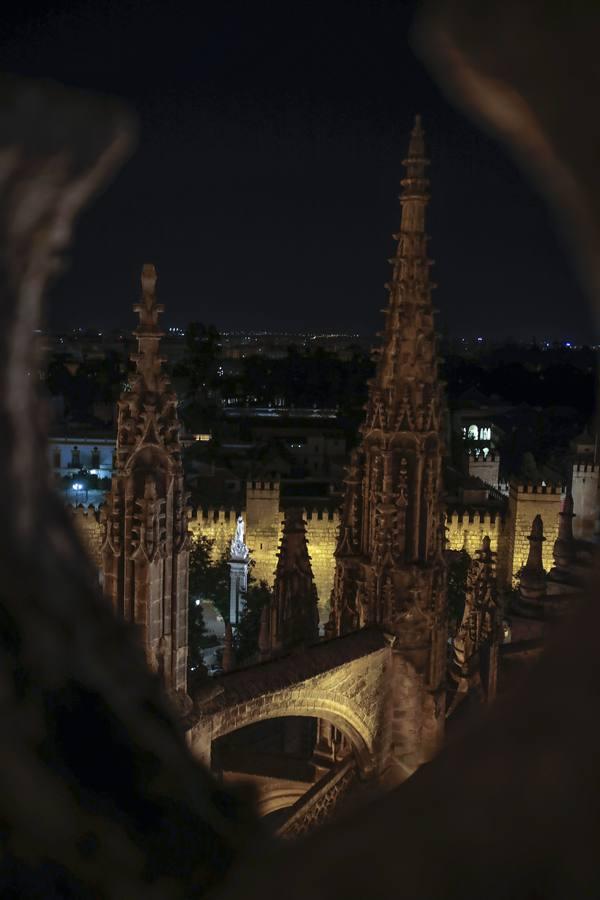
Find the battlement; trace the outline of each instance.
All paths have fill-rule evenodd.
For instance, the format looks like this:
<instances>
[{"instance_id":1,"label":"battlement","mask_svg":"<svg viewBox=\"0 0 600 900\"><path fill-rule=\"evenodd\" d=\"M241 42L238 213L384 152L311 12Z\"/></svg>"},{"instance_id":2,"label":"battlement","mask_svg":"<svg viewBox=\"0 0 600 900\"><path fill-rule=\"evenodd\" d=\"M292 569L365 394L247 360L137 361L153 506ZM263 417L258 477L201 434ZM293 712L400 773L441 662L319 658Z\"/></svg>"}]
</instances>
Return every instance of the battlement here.
<instances>
[{"instance_id":1,"label":"battlement","mask_svg":"<svg viewBox=\"0 0 600 900\"><path fill-rule=\"evenodd\" d=\"M280 483L276 480L265 481L257 480L247 481L246 492L247 496L251 495L270 494L279 496L280 492Z\"/></svg>"},{"instance_id":2,"label":"battlement","mask_svg":"<svg viewBox=\"0 0 600 900\"><path fill-rule=\"evenodd\" d=\"M101 510L96 508L91 504L86 507L81 504L77 506L69 505L67 509L72 518L73 523L86 549L90 559L100 573L102 570L102 546L105 528L103 523Z\"/></svg>"},{"instance_id":3,"label":"battlement","mask_svg":"<svg viewBox=\"0 0 600 900\"><path fill-rule=\"evenodd\" d=\"M589 461L583 460L577 460L573 465L573 473L580 473L582 474L598 472L599 468L599 465Z\"/></svg>"},{"instance_id":4,"label":"battlement","mask_svg":"<svg viewBox=\"0 0 600 900\"><path fill-rule=\"evenodd\" d=\"M480 465L488 464L490 466L499 461L500 458L498 452L491 450L485 455L482 450L473 449L468 451L469 458L475 461Z\"/></svg>"},{"instance_id":5,"label":"battlement","mask_svg":"<svg viewBox=\"0 0 600 900\"><path fill-rule=\"evenodd\" d=\"M340 517L338 510L327 508L309 508L303 510L303 514L307 522L322 521L334 522L339 525Z\"/></svg>"},{"instance_id":6,"label":"battlement","mask_svg":"<svg viewBox=\"0 0 600 900\"><path fill-rule=\"evenodd\" d=\"M235 523L238 516L238 512L231 508L209 508L203 509L197 508L192 511L190 518L190 524L192 527L201 523L212 522L216 524Z\"/></svg>"},{"instance_id":7,"label":"battlement","mask_svg":"<svg viewBox=\"0 0 600 900\"><path fill-rule=\"evenodd\" d=\"M497 524L501 526L505 525L505 517L503 513L497 510L463 509L465 510L454 510L446 512L446 524L448 528L454 525L463 526L466 524L474 524L487 525L495 528Z\"/></svg>"},{"instance_id":8,"label":"battlement","mask_svg":"<svg viewBox=\"0 0 600 900\"><path fill-rule=\"evenodd\" d=\"M566 490L563 484L558 484L510 483L510 489L511 493L515 493L519 495L534 495L538 497L541 495L561 495Z\"/></svg>"},{"instance_id":9,"label":"battlement","mask_svg":"<svg viewBox=\"0 0 600 900\"><path fill-rule=\"evenodd\" d=\"M101 508L96 508L93 504L89 504L86 508L82 503L76 506L72 504L68 504L66 508L73 517L78 520L90 521L93 520L99 524L101 520Z\"/></svg>"}]
</instances>

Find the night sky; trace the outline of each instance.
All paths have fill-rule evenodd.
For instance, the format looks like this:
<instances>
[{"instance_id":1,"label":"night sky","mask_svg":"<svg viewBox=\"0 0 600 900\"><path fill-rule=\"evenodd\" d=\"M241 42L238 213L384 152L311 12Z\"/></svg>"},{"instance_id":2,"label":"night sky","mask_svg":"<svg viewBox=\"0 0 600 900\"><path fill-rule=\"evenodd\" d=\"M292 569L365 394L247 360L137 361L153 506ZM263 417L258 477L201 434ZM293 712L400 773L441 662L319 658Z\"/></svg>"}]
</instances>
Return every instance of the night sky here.
<instances>
[{"instance_id":1,"label":"night sky","mask_svg":"<svg viewBox=\"0 0 600 900\"><path fill-rule=\"evenodd\" d=\"M441 327L453 334L590 340L593 336L583 298L543 203L502 150L450 107L409 47L409 29L414 3L362 2L287 3L221 2L215 5L94 0L53 4L51 11L15 3L9 19L4 10L0 57L5 71L55 78L63 83L123 97L138 114L141 132L137 150L116 179L80 220L69 268L51 292L49 323L55 327L130 327L142 262L156 262L167 324L184 326L191 319L212 321L221 329L375 331L380 325L394 232L398 227L401 166L414 113L422 112L431 156L432 200L429 225Z\"/></svg>"}]
</instances>

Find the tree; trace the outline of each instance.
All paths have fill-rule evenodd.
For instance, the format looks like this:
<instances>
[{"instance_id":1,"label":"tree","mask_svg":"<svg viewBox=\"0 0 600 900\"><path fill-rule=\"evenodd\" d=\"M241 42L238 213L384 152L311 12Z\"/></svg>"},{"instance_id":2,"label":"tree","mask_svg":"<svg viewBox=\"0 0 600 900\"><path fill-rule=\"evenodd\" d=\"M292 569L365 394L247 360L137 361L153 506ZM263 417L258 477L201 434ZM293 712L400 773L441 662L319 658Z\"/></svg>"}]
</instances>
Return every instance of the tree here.
<instances>
[{"instance_id":1,"label":"tree","mask_svg":"<svg viewBox=\"0 0 600 900\"><path fill-rule=\"evenodd\" d=\"M447 557L448 561L447 570L447 593L449 620L449 634L454 636L463 616L468 572L472 557L464 550L459 551L448 551Z\"/></svg>"},{"instance_id":2,"label":"tree","mask_svg":"<svg viewBox=\"0 0 600 900\"><path fill-rule=\"evenodd\" d=\"M192 599L190 594L188 617L188 684L193 689L204 677L206 673L203 660L202 652L206 637L206 629L202 605L199 598Z\"/></svg>"},{"instance_id":3,"label":"tree","mask_svg":"<svg viewBox=\"0 0 600 900\"><path fill-rule=\"evenodd\" d=\"M204 599L211 600L225 620L229 620L230 584L230 570L226 550L219 558L213 559L215 541L201 534L191 539L189 570L189 660L190 680L194 680L193 667L201 664L201 650L206 641L206 632L201 603L197 606L195 601ZM236 630L236 654L238 662L243 662L257 654L261 615L263 607L271 602L272 592L265 581L256 582L253 576L251 563L248 575L248 584L242 616Z\"/></svg>"},{"instance_id":4,"label":"tree","mask_svg":"<svg viewBox=\"0 0 600 900\"><path fill-rule=\"evenodd\" d=\"M191 538L189 562L188 653L188 681L192 687L204 677L205 671L201 652L209 643L201 600L210 599L224 618L228 615L229 597L229 568L225 555L213 561L214 541L203 535L198 535Z\"/></svg>"},{"instance_id":5,"label":"tree","mask_svg":"<svg viewBox=\"0 0 600 900\"><path fill-rule=\"evenodd\" d=\"M263 579L258 583L254 580L250 569L248 580L248 589L245 596L245 605L236 633L236 652L237 662L241 663L255 656L258 651L258 643L262 610L265 606L269 605L272 599L272 590Z\"/></svg>"},{"instance_id":6,"label":"tree","mask_svg":"<svg viewBox=\"0 0 600 900\"><path fill-rule=\"evenodd\" d=\"M189 569L189 589L190 597L211 600L224 618L228 618L229 610L229 590L230 578L227 554L223 553L219 558L213 560L214 546L215 541L201 534L192 538L190 550Z\"/></svg>"}]
</instances>

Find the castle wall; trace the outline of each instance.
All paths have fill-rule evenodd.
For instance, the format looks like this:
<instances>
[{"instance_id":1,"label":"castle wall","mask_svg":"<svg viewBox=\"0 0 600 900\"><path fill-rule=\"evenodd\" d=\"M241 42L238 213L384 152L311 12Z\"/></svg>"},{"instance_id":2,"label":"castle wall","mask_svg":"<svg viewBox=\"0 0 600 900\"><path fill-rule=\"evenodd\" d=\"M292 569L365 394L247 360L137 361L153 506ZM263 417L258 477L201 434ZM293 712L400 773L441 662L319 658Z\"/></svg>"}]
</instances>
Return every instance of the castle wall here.
<instances>
[{"instance_id":1,"label":"castle wall","mask_svg":"<svg viewBox=\"0 0 600 900\"><path fill-rule=\"evenodd\" d=\"M598 496L599 466L592 463L578 462L573 465L572 482L572 493L574 505L573 534L576 539L589 540L593 538L598 512Z\"/></svg>"},{"instance_id":2,"label":"castle wall","mask_svg":"<svg viewBox=\"0 0 600 900\"><path fill-rule=\"evenodd\" d=\"M271 586L273 585L279 547L282 534L284 513L280 509L279 483L256 482L248 485L246 510L242 512L246 525L246 541L255 564L252 571L255 579L264 580ZM308 546L319 602L320 620L322 624L327 621L335 567L334 554L339 524L338 511L309 509L304 511ZM209 510L196 510L189 523L191 534L202 534L215 542L213 549L213 559L219 558L224 552L228 552L238 513L233 510Z\"/></svg>"},{"instance_id":3,"label":"castle wall","mask_svg":"<svg viewBox=\"0 0 600 900\"><path fill-rule=\"evenodd\" d=\"M515 575L526 562L529 551L529 539L533 520L538 513L542 519L544 528L543 559L544 568L548 571L553 567L553 547L558 535L559 515L564 494L560 485L521 485L511 484L509 496L509 521L510 533L508 563L508 578L516 583Z\"/></svg>"},{"instance_id":4,"label":"castle wall","mask_svg":"<svg viewBox=\"0 0 600 900\"><path fill-rule=\"evenodd\" d=\"M319 616L320 622L323 626L329 617L331 593L333 588L335 569L334 553L336 546L340 519L338 511L305 510L304 514L307 524L308 551L311 558L311 563L319 600Z\"/></svg>"},{"instance_id":5,"label":"castle wall","mask_svg":"<svg viewBox=\"0 0 600 900\"><path fill-rule=\"evenodd\" d=\"M481 452L474 451L469 454L468 465L468 472L470 476L479 478L484 482L497 488L499 483L500 457L496 454L490 451L486 456Z\"/></svg>"},{"instance_id":6,"label":"castle wall","mask_svg":"<svg viewBox=\"0 0 600 900\"><path fill-rule=\"evenodd\" d=\"M102 570L102 556L101 549L104 531L104 527L100 520L100 513L91 506L86 509L82 506L68 508L71 514L77 531L92 561L97 567L100 573Z\"/></svg>"},{"instance_id":7,"label":"castle wall","mask_svg":"<svg viewBox=\"0 0 600 900\"><path fill-rule=\"evenodd\" d=\"M254 562L253 575L258 580L264 580L271 586L273 585L279 545L282 534L282 514L280 510L280 491L279 482L248 482L246 490L246 542L250 550L251 557Z\"/></svg>"},{"instance_id":8,"label":"castle wall","mask_svg":"<svg viewBox=\"0 0 600 900\"><path fill-rule=\"evenodd\" d=\"M447 549L457 551L465 550L472 557L481 547L484 536L489 536L492 551L497 554L496 561L498 583L505 583L507 576L509 533L508 524L504 517L498 514L492 514L488 511L466 510L460 512L448 510L446 517L446 525Z\"/></svg>"},{"instance_id":9,"label":"castle wall","mask_svg":"<svg viewBox=\"0 0 600 900\"><path fill-rule=\"evenodd\" d=\"M212 553L213 562L219 559L225 552L229 552L231 540L234 535L238 513L232 509L221 509L215 510L210 508L205 510L195 510L188 523L190 532L194 536L203 535L214 542Z\"/></svg>"}]
</instances>

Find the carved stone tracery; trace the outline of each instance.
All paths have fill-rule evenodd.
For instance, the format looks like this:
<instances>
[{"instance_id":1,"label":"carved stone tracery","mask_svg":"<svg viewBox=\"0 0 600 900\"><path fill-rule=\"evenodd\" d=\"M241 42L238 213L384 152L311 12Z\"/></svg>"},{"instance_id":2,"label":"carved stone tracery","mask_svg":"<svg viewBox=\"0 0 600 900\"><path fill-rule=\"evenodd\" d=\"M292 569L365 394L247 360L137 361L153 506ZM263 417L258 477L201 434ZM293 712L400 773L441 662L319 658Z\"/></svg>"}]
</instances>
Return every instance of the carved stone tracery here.
<instances>
[{"instance_id":1,"label":"carved stone tracery","mask_svg":"<svg viewBox=\"0 0 600 900\"><path fill-rule=\"evenodd\" d=\"M188 560L187 495L185 491L176 397L168 388L169 380L161 368L164 358L158 354L162 333L157 320L164 307L155 301L156 273L154 266L145 264L142 273L142 299L134 308L140 318L135 334L139 349L131 356L137 370L118 401L117 465L104 513L105 531L102 549L105 591L119 612L138 626L149 664L160 672L166 687L179 696L185 696L187 677Z\"/></svg>"}]
</instances>

